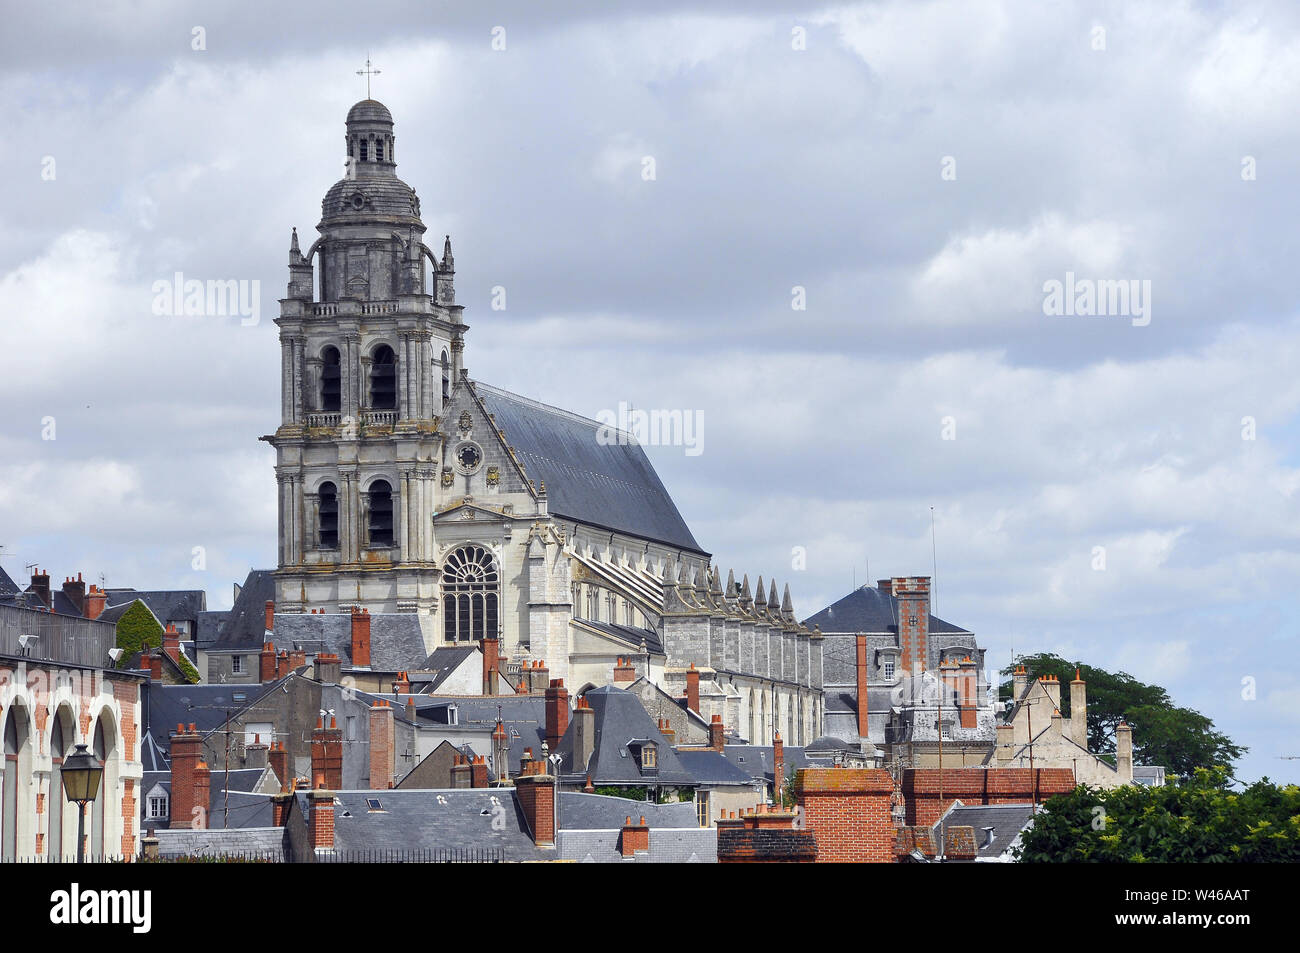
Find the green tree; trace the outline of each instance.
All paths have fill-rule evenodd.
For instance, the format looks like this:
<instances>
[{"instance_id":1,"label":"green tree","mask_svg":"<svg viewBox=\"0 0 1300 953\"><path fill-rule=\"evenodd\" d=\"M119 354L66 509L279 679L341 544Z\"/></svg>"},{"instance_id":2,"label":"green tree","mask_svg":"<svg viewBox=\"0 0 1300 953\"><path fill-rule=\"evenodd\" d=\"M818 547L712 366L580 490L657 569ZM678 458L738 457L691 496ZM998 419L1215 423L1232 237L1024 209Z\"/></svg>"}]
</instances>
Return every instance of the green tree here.
<instances>
[{"instance_id":1,"label":"green tree","mask_svg":"<svg viewBox=\"0 0 1300 953\"><path fill-rule=\"evenodd\" d=\"M116 647L123 649L123 653L116 663L116 668L124 668L136 654L149 649L161 647L163 628L144 603L137 599L125 611L119 619L116 626Z\"/></svg>"},{"instance_id":2,"label":"green tree","mask_svg":"<svg viewBox=\"0 0 1300 953\"><path fill-rule=\"evenodd\" d=\"M1177 707L1164 688L1140 682L1126 672L1114 673L1079 662L1072 662L1048 652L1018 657L1002 674L1009 677L1000 685L1000 697L1010 699L1012 683L1010 676L1017 665L1024 665L1032 677L1055 675L1062 683L1061 714L1070 717L1069 684L1076 672L1087 683L1088 739L1090 751L1114 757L1116 727L1123 721L1133 727L1135 763L1162 765L1172 774L1189 776L1197 767L1230 766L1249 750L1233 743L1229 737L1215 729L1211 719L1191 709Z\"/></svg>"},{"instance_id":3,"label":"green tree","mask_svg":"<svg viewBox=\"0 0 1300 953\"><path fill-rule=\"evenodd\" d=\"M1082 785L1068 794L1051 797L1025 834L1017 851L1020 861L1030 862L1300 862L1300 785L1277 786L1265 778L1238 792L1233 790L1231 772L1221 766L1195 769L1191 776L1159 788L1128 786L1103 791Z\"/></svg>"}]
</instances>

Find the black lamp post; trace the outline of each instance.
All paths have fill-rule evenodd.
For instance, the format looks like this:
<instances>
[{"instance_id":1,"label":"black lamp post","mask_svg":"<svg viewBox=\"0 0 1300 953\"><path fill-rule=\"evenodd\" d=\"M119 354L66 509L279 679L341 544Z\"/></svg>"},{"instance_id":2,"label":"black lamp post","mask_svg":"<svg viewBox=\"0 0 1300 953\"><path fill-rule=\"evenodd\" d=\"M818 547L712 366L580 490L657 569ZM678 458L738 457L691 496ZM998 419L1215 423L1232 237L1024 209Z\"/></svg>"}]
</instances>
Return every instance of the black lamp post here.
<instances>
[{"instance_id":1,"label":"black lamp post","mask_svg":"<svg viewBox=\"0 0 1300 953\"><path fill-rule=\"evenodd\" d=\"M78 805L78 823L77 862L81 864L84 860L84 811L86 804L95 800L99 790L104 768L87 749L86 744L77 744L74 753L64 759L61 771L61 776L67 800Z\"/></svg>"}]
</instances>

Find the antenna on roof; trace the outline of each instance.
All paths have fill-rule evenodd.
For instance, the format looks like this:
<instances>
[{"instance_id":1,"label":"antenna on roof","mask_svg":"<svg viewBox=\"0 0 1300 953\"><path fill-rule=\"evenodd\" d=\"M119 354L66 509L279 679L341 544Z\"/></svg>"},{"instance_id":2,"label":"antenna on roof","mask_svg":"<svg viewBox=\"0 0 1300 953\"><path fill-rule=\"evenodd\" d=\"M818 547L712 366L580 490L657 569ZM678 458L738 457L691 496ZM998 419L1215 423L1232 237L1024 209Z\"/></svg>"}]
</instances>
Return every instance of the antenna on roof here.
<instances>
[{"instance_id":1,"label":"antenna on roof","mask_svg":"<svg viewBox=\"0 0 1300 953\"><path fill-rule=\"evenodd\" d=\"M935 518L934 507L930 506L932 521L932 569L931 598L934 609L936 616L938 612L937 595L937 549L935 541Z\"/></svg>"}]
</instances>

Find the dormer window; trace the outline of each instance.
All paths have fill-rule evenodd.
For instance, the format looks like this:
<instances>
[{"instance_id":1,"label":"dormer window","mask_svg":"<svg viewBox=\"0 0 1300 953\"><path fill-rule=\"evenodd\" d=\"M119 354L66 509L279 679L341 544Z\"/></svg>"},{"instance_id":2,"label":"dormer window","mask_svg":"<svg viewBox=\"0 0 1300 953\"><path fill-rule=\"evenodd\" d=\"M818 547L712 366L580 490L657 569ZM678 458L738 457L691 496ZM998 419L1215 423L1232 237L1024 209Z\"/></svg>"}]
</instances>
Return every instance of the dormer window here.
<instances>
[{"instance_id":1,"label":"dormer window","mask_svg":"<svg viewBox=\"0 0 1300 953\"><path fill-rule=\"evenodd\" d=\"M884 680L891 681L894 679L895 667L895 663L892 658L888 658L883 661L882 667Z\"/></svg>"},{"instance_id":2,"label":"dormer window","mask_svg":"<svg viewBox=\"0 0 1300 953\"><path fill-rule=\"evenodd\" d=\"M641 766L643 770L651 769L657 769L657 748L652 744L646 744L641 750Z\"/></svg>"}]
</instances>

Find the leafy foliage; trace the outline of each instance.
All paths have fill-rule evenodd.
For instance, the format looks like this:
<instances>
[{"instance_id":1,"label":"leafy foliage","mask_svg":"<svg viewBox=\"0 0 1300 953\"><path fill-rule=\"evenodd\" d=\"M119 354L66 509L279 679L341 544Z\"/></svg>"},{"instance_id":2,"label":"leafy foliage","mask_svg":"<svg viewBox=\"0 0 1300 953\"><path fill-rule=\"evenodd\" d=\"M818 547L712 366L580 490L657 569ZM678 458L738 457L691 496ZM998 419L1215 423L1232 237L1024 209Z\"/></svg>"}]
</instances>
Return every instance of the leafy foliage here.
<instances>
[{"instance_id":1,"label":"leafy foliage","mask_svg":"<svg viewBox=\"0 0 1300 953\"><path fill-rule=\"evenodd\" d=\"M1194 710L1175 706L1165 688L1140 682L1126 672L1113 673L1079 662L1070 662L1049 652L1018 657L1002 674L1009 677L1017 665L1024 664L1033 678L1054 674L1062 683L1061 712L1066 718L1070 716L1069 683L1075 676L1076 669L1087 684L1088 732L1089 749L1096 753L1114 752L1115 729L1123 721L1134 728L1134 763L1162 765L1172 774L1188 776L1197 768L1219 765L1229 766L1247 752L1247 748L1237 745L1226 735L1215 730L1212 720ZM1000 698L1010 698L1012 682L1009 678L1000 685Z\"/></svg>"},{"instance_id":2,"label":"leafy foliage","mask_svg":"<svg viewBox=\"0 0 1300 953\"><path fill-rule=\"evenodd\" d=\"M116 646L124 650L116 664L116 668L124 668L136 654L146 650L161 647L163 628L143 602L137 599L125 611L118 621L115 629L116 635Z\"/></svg>"},{"instance_id":3,"label":"leafy foliage","mask_svg":"<svg viewBox=\"0 0 1300 953\"><path fill-rule=\"evenodd\" d=\"M1128 786L1102 791L1082 785L1069 794L1051 797L1023 837L1017 855L1023 862L1300 862L1300 785L1277 786L1264 778L1239 792L1231 790L1232 778L1227 767L1196 768L1190 777L1160 788Z\"/></svg>"}]
</instances>

